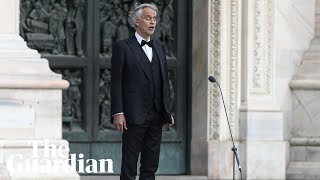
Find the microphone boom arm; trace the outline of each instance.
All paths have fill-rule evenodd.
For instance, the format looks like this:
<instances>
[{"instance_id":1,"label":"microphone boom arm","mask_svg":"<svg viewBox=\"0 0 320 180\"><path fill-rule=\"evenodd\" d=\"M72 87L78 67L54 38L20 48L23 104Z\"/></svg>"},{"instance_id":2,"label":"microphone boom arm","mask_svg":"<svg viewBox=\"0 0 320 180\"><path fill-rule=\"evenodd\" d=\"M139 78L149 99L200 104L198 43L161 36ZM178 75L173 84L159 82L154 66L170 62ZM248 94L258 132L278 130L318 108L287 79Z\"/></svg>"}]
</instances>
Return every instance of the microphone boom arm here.
<instances>
[{"instance_id":1,"label":"microphone boom arm","mask_svg":"<svg viewBox=\"0 0 320 180\"><path fill-rule=\"evenodd\" d=\"M224 99L220 85L217 81L215 83L218 85L222 99L223 105L224 105L224 109L226 116L228 124L230 134L233 146L232 151L234 152L238 166L240 173L241 171L241 167L239 161L239 159L237 153L237 148L235 146L233 137L230 124L229 119L227 113L225 104Z\"/></svg>"},{"instance_id":2,"label":"microphone boom arm","mask_svg":"<svg viewBox=\"0 0 320 180\"><path fill-rule=\"evenodd\" d=\"M232 142L232 146L233 146L231 150L233 151L233 157L234 155L233 162L234 164L234 159L236 159L239 171L240 171L241 178L242 180L242 176L240 163L237 151L237 148L235 146L233 137L230 124L228 116L226 109L226 108L223 95L220 85L213 76L209 76L208 80L213 83L216 83L218 85L222 100L224 108L225 113L227 120L228 125L231 138ZM233 168L233 179L235 178L234 169L234 165Z\"/></svg>"}]
</instances>

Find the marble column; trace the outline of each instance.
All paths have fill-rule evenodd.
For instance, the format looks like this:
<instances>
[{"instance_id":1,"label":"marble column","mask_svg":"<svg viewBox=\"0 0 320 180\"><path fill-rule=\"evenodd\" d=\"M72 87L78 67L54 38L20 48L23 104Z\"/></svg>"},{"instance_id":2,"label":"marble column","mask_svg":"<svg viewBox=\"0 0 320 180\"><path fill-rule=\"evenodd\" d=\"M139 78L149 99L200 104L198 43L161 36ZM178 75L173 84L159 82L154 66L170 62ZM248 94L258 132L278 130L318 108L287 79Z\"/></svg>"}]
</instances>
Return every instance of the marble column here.
<instances>
[{"instance_id":1,"label":"marble column","mask_svg":"<svg viewBox=\"0 0 320 180\"><path fill-rule=\"evenodd\" d=\"M240 47L241 27L241 2L236 0L201 0L203 1L193 0L193 45L192 49L193 53L192 62L192 122L191 157L191 173L195 175L205 175L210 179L232 179L232 153L231 149L232 145L226 118L224 111L218 86L208 81L208 76L213 75L220 84L223 92L229 117L231 127L237 146L239 145L239 123L238 119L239 111L239 89L240 81L239 77L240 73L239 69L240 65L239 61L241 53ZM238 179L239 175L237 172L236 176Z\"/></svg>"},{"instance_id":2,"label":"marble column","mask_svg":"<svg viewBox=\"0 0 320 180\"><path fill-rule=\"evenodd\" d=\"M41 162L38 167L31 165L31 170L23 166L26 160L48 160L51 164L54 159L62 160L66 160L69 152L66 151L62 152L63 157L57 156L56 158L52 153L44 154L45 150L45 144L68 147L68 142L62 139L62 89L68 88L68 82L61 79L61 75L56 74L51 71L47 59L42 59L37 51L29 49L24 41L19 35L19 4L20 0L0 0L0 107L0 138L0 179L80 179L78 174L68 166L64 167L60 166L48 172L43 170L43 165ZM35 144L37 144L39 149L35 155ZM53 148L50 148L51 153Z\"/></svg>"},{"instance_id":3,"label":"marble column","mask_svg":"<svg viewBox=\"0 0 320 180\"><path fill-rule=\"evenodd\" d=\"M241 97L240 120L240 136L241 144L240 149L241 155L240 155L243 165L243 171L245 179L276 179L278 180L286 178L286 169L288 144L284 137L284 124L283 115L276 100L275 85L275 63L273 46L274 34L274 0L245 0L243 3L243 24L242 35L243 39L242 48L242 77L241 88L242 92Z\"/></svg>"}]
</instances>

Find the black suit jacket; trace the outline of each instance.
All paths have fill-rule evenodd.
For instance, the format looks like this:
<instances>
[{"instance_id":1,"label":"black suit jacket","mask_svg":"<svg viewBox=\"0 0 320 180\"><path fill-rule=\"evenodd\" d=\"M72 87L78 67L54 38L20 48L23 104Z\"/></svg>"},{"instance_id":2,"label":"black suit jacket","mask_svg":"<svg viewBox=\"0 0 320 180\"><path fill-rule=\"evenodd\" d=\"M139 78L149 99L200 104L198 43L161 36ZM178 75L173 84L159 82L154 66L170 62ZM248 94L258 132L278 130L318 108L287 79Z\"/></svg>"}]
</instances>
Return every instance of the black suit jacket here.
<instances>
[{"instance_id":1,"label":"black suit jacket","mask_svg":"<svg viewBox=\"0 0 320 180\"><path fill-rule=\"evenodd\" d=\"M127 124L142 124L144 121L148 112L153 105L153 98L151 94L151 87L152 77L150 69L148 66L150 62L144 52L134 35L129 38L119 41L113 46L112 55L111 80L111 113L113 114L123 112L126 118ZM163 102L165 111L163 113L164 116L163 123L171 123L171 108L170 91L168 77L168 73L165 49L163 45L161 45L159 41L153 39L153 47L156 53L152 56L158 56L160 62L163 85Z\"/></svg>"}]
</instances>

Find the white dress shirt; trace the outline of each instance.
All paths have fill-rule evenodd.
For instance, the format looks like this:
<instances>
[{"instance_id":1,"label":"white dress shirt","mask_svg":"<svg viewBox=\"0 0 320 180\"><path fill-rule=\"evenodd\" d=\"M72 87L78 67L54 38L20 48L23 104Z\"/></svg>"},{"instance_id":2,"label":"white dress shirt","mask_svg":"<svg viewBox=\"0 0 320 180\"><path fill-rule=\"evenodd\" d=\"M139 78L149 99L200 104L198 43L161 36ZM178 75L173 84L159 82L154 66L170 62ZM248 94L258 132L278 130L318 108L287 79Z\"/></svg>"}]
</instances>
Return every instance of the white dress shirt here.
<instances>
[{"instance_id":1,"label":"white dress shirt","mask_svg":"<svg viewBox=\"0 0 320 180\"><path fill-rule=\"evenodd\" d=\"M153 51L152 53L152 48L150 47L146 44L143 46L142 47L142 48L144 51L150 62L152 61ZM139 44L141 45L142 40L146 40L144 41L148 42L150 41L150 37L148 40L144 39L136 32L135 31L135 36Z\"/></svg>"}]
</instances>

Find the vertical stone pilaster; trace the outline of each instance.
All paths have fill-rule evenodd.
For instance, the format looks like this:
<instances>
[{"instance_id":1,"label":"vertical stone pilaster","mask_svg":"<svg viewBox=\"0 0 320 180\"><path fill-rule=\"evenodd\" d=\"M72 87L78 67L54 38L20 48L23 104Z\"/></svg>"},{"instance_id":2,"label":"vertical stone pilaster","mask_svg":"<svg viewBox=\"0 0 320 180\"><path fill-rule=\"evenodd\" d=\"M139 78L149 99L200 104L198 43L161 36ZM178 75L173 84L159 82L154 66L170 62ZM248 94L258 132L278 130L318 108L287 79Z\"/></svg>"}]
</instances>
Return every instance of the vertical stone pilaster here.
<instances>
[{"instance_id":1,"label":"vertical stone pilaster","mask_svg":"<svg viewBox=\"0 0 320 180\"><path fill-rule=\"evenodd\" d=\"M274 74L275 70L275 65L273 55L273 0L259 0L255 1L251 0L247 0L244 15L244 32L243 30L244 39L243 58L245 67L243 70L243 82L245 86L243 89L244 95L242 99L242 109L249 109L254 110L269 109L279 110L275 101L275 78Z\"/></svg>"},{"instance_id":2,"label":"vertical stone pilaster","mask_svg":"<svg viewBox=\"0 0 320 180\"><path fill-rule=\"evenodd\" d=\"M273 54L273 35L274 29L273 25L274 7L274 0L244 0L243 17L243 30L242 81L241 85L242 92L240 114L240 138L241 142L240 151L244 176L248 179L285 179L286 170L287 152L288 147L287 143L284 139L284 124L282 114L276 101L275 90L275 64Z\"/></svg>"},{"instance_id":3,"label":"vertical stone pilaster","mask_svg":"<svg viewBox=\"0 0 320 180\"><path fill-rule=\"evenodd\" d=\"M241 46L241 11L242 5L241 1L233 0L227 1L221 1L221 43L220 47L221 53L219 61L221 63L219 76L221 77L219 82L221 86L226 103L226 107L233 136L237 141L239 134L239 123L238 119L239 111L240 84ZM217 97L222 106L219 107L220 111L220 140L231 140L226 118L221 99L221 97Z\"/></svg>"},{"instance_id":4,"label":"vertical stone pilaster","mask_svg":"<svg viewBox=\"0 0 320 180\"><path fill-rule=\"evenodd\" d=\"M209 22L210 2L207 0L200 2L196 0L193 0L193 19L192 36L193 40L192 55L192 123L191 150L191 174L196 175L207 175L208 169L208 142L210 134L210 130L214 128L210 123L208 119L209 115L210 104L208 98L208 80L207 82L208 73L209 45L210 41L208 40L209 28ZM211 131L211 137L213 137L213 133Z\"/></svg>"},{"instance_id":5,"label":"vertical stone pilaster","mask_svg":"<svg viewBox=\"0 0 320 180\"><path fill-rule=\"evenodd\" d=\"M209 48L208 71L208 75L206 76L214 75L218 82L220 79L220 65L221 67L220 57L221 25L220 18L221 20L221 11L220 13L221 5L221 0L211 0L209 4L210 4L209 15ZM210 82L208 87L209 113L209 141L215 140L219 140L220 136L219 119L220 121L220 93L218 87L212 85Z\"/></svg>"},{"instance_id":6,"label":"vertical stone pilaster","mask_svg":"<svg viewBox=\"0 0 320 180\"><path fill-rule=\"evenodd\" d=\"M192 125L193 130L191 144L191 166L192 174L199 174L208 176L209 179L228 179L232 178L232 154L231 149L232 145L227 123L219 90L217 85L207 81L208 76L213 75L220 84L223 92L226 104L233 135L238 140L239 120L238 122L240 71L239 72L241 52L240 48L241 44L241 2L236 0L220 1L222 0L209 0L207 1L193 1L193 61L192 65L193 69L193 84Z\"/></svg>"}]
</instances>

